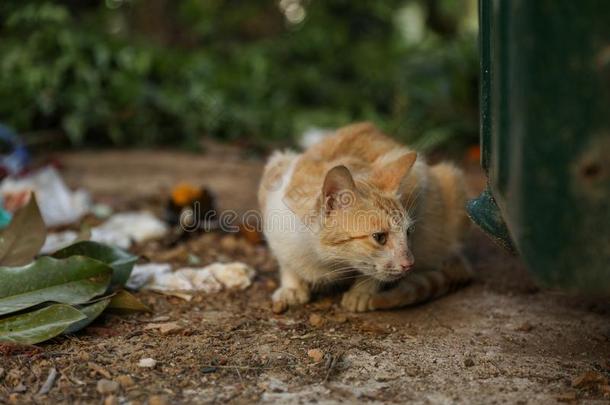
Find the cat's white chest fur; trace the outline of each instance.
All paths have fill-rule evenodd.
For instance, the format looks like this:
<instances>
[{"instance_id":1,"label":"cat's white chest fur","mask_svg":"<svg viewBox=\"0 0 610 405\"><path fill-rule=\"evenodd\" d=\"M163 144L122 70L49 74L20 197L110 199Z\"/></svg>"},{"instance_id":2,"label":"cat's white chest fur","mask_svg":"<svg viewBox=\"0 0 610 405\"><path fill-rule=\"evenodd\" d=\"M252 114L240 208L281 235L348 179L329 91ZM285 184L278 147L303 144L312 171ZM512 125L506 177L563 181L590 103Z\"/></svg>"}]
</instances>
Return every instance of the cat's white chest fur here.
<instances>
[{"instance_id":1,"label":"cat's white chest fur","mask_svg":"<svg viewBox=\"0 0 610 405\"><path fill-rule=\"evenodd\" d=\"M285 197L286 191L292 177L299 156L291 153L285 153L277 157L277 159L290 159L289 165L281 175L281 179L276 184L280 185L267 191L265 208L263 206L264 223L264 234L270 246L281 266L287 266L291 268L306 280L311 282L318 281L325 271L317 252L318 239L310 227L303 223L299 217L286 203Z\"/></svg>"}]
</instances>

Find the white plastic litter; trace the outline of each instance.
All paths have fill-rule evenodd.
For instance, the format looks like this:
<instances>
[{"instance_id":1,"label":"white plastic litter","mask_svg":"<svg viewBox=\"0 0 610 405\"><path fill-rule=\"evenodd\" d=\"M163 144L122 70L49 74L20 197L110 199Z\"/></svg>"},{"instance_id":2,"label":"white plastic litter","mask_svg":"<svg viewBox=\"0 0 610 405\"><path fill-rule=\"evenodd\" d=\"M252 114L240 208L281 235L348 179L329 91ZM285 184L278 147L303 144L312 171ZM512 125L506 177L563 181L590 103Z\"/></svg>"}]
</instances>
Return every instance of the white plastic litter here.
<instances>
[{"instance_id":1,"label":"white plastic litter","mask_svg":"<svg viewBox=\"0 0 610 405\"><path fill-rule=\"evenodd\" d=\"M129 279L126 284L126 287L133 290L139 290L157 277L159 277L167 273L171 273L171 266L166 263L150 263L144 264L135 265Z\"/></svg>"},{"instance_id":2,"label":"white plastic litter","mask_svg":"<svg viewBox=\"0 0 610 405\"><path fill-rule=\"evenodd\" d=\"M128 249L133 242L140 242L161 237L165 235L167 231L167 226L150 212L143 211L141 212L127 212L114 214L105 222L99 226L91 229L91 240L117 246L124 249Z\"/></svg>"},{"instance_id":3,"label":"white plastic litter","mask_svg":"<svg viewBox=\"0 0 610 405\"><path fill-rule=\"evenodd\" d=\"M3 180L0 186L0 193L4 196L25 191L30 190L35 192L38 204L45 223L48 227L71 224L77 221L90 210L90 198L88 193L84 190L79 189L73 192L68 188L55 168L49 166L31 173L24 177L9 177Z\"/></svg>"},{"instance_id":4,"label":"white plastic litter","mask_svg":"<svg viewBox=\"0 0 610 405\"><path fill-rule=\"evenodd\" d=\"M231 263L215 263L202 268L181 268L172 273L169 264L154 263L143 265L136 265L126 286L132 289L145 289L162 292L172 291L193 292L199 291L207 293L214 293L225 289L245 289L249 287L256 273L254 269L244 263L238 262Z\"/></svg>"},{"instance_id":5,"label":"white plastic litter","mask_svg":"<svg viewBox=\"0 0 610 405\"><path fill-rule=\"evenodd\" d=\"M73 231L63 231L65 232L51 233L47 234L45 242L40 252L42 254L50 254L55 252L73 243L78 237L77 232Z\"/></svg>"},{"instance_id":6,"label":"white plastic litter","mask_svg":"<svg viewBox=\"0 0 610 405\"><path fill-rule=\"evenodd\" d=\"M148 212L127 212L113 215L112 217L101 225L91 229L91 233L90 240L115 246L123 249L127 249L131 246L133 242L141 242L150 239L161 237L167 232L167 228L165 224ZM75 231L66 231L48 234L44 245L41 250L40 254L50 254L73 243L79 237Z\"/></svg>"}]
</instances>

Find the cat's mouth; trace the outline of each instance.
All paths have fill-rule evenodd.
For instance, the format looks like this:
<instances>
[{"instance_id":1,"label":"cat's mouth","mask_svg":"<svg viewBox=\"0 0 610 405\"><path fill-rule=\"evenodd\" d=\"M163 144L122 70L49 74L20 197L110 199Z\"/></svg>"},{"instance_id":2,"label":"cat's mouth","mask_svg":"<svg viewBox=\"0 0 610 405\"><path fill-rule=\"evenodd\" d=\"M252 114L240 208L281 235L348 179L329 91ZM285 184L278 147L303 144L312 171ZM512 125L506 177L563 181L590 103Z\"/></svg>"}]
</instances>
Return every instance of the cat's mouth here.
<instances>
[{"instance_id":1,"label":"cat's mouth","mask_svg":"<svg viewBox=\"0 0 610 405\"><path fill-rule=\"evenodd\" d=\"M383 272L379 272L374 275L374 277L383 282L392 282L397 280L403 277L411 271L398 270L392 271L387 271L387 270Z\"/></svg>"}]
</instances>

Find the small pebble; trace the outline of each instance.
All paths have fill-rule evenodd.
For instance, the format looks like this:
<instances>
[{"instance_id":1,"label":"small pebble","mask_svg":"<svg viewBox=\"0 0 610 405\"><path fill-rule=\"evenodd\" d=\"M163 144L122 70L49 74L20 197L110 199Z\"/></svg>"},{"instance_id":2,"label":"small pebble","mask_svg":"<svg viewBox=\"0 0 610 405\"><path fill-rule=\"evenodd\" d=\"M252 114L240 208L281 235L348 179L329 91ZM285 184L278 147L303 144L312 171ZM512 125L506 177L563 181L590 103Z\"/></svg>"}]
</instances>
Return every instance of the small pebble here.
<instances>
[{"instance_id":1,"label":"small pebble","mask_svg":"<svg viewBox=\"0 0 610 405\"><path fill-rule=\"evenodd\" d=\"M284 302L278 301L274 301L272 305L272 312L276 314L281 314L287 311L288 307Z\"/></svg>"},{"instance_id":2,"label":"small pebble","mask_svg":"<svg viewBox=\"0 0 610 405\"><path fill-rule=\"evenodd\" d=\"M118 405L119 403L118 398L114 395L108 395L104 400L104 405Z\"/></svg>"},{"instance_id":3,"label":"small pebble","mask_svg":"<svg viewBox=\"0 0 610 405\"><path fill-rule=\"evenodd\" d=\"M157 362L155 359L151 358L141 358L138 364L139 367L146 368L153 368L156 366Z\"/></svg>"},{"instance_id":4,"label":"small pebble","mask_svg":"<svg viewBox=\"0 0 610 405\"><path fill-rule=\"evenodd\" d=\"M318 314L314 313L312 313L309 318L309 323L314 327L319 327L323 325L324 324L324 320L322 316Z\"/></svg>"},{"instance_id":5,"label":"small pebble","mask_svg":"<svg viewBox=\"0 0 610 405\"><path fill-rule=\"evenodd\" d=\"M308 350L307 355L316 363L317 363L321 362L324 356L324 354L320 349L314 348L316 349L312 349Z\"/></svg>"},{"instance_id":6,"label":"small pebble","mask_svg":"<svg viewBox=\"0 0 610 405\"><path fill-rule=\"evenodd\" d=\"M149 397L148 402L149 405L167 405L169 402L166 396L162 395L154 395Z\"/></svg>"},{"instance_id":7,"label":"small pebble","mask_svg":"<svg viewBox=\"0 0 610 405\"><path fill-rule=\"evenodd\" d=\"M135 385L135 383L131 376L127 375L120 375L114 380L117 381L120 385L123 389L125 389L131 387Z\"/></svg>"},{"instance_id":8,"label":"small pebble","mask_svg":"<svg viewBox=\"0 0 610 405\"><path fill-rule=\"evenodd\" d=\"M105 395L107 394L111 394L117 392L119 388L119 384L117 382L110 380L106 379L102 379L97 382L97 391L101 394Z\"/></svg>"}]
</instances>

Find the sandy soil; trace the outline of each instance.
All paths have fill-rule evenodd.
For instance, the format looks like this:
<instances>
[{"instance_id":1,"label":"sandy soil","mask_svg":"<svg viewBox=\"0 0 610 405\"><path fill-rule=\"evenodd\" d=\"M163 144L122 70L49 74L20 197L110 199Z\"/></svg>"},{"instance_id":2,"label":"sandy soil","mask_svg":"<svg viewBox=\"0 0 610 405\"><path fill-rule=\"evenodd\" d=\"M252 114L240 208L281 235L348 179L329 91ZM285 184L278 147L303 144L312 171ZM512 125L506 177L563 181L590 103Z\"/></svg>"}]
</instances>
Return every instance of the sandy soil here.
<instances>
[{"instance_id":1,"label":"sandy soil","mask_svg":"<svg viewBox=\"0 0 610 405\"><path fill-rule=\"evenodd\" d=\"M362 314L349 314L338 307L338 296L320 297L313 303L277 316L270 311L269 295L276 286L276 266L265 245L254 245L237 235L204 234L169 248L162 240L136 247L136 251L150 260L165 260L182 266L195 255L205 264L219 260L243 260L259 270L254 283L248 290L196 296L190 301L151 293L137 293L154 310L152 314L107 315L79 334L59 338L37 347L5 349L0 358L0 402L15 403L211 403L215 402L316 403L549 403L564 402L609 403L610 387L591 380L610 378L610 306L605 302L537 289L517 258L509 256L475 229L469 237L466 250L475 267L477 278L470 286L434 302L401 310ZM217 193L220 208L244 211L255 206L255 191L262 162L243 158L233 150L214 151L202 156L163 152L119 152L64 154L59 157L70 185L87 187L97 198L121 209L147 207L161 211L169 187L182 180L206 184ZM98 393L98 383L102 378L122 383L114 393ZM59 373L48 395L37 394L53 367ZM165 335L149 325L177 321L179 328ZM485 181L480 173L472 169L469 178L473 190L480 189ZM141 358L155 358L155 368L138 367Z\"/></svg>"}]
</instances>

